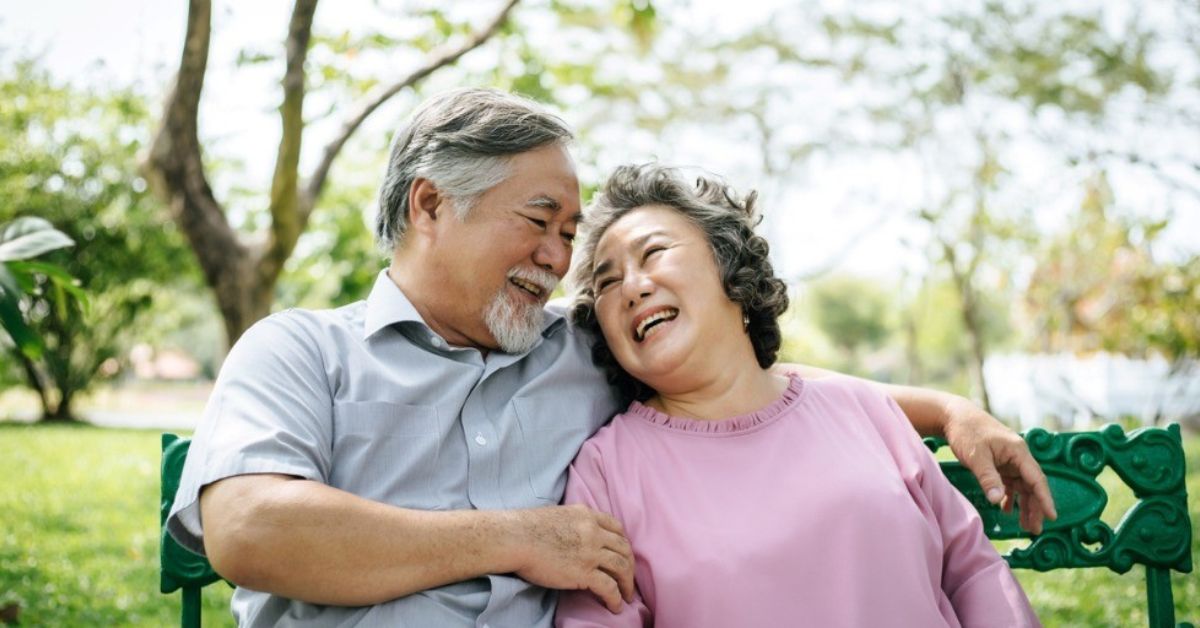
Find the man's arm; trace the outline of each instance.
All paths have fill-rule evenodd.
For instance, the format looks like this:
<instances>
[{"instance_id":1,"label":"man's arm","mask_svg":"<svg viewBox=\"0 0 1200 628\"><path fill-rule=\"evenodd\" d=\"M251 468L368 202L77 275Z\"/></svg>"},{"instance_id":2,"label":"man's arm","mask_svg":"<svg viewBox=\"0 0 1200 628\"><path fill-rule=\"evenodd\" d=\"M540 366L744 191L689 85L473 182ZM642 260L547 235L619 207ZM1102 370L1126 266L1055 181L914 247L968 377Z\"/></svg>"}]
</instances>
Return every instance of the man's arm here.
<instances>
[{"instance_id":1,"label":"man's arm","mask_svg":"<svg viewBox=\"0 0 1200 628\"><path fill-rule=\"evenodd\" d=\"M552 588L591 590L615 610L633 595L633 556L620 524L607 515L578 506L502 511L417 511L388 506L315 482L285 475L257 474L231 477L205 487L200 498L205 550L215 570L238 586L319 604L366 605L381 603L419 591L488 574L513 573L533 583Z\"/></svg>"},{"instance_id":2,"label":"man's arm","mask_svg":"<svg viewBox=\"0 0 1200 628\"><path fill-rule=\"evenodd\" d=\"M944 437L959 460L975 475L990 502L1011 509L1014 497L1020 499L1021 526L1032 532L1040 534L1044 518L1056 519L1057 515L1045 476L1022 438L999 421L963 397L925 388L870 382L878 386L898 404L920 435ZM772 368L779 372L796 374L806 378L816 379L837 374L831 371L800 364L779 364Z\"/></svg>"}]
</instances>

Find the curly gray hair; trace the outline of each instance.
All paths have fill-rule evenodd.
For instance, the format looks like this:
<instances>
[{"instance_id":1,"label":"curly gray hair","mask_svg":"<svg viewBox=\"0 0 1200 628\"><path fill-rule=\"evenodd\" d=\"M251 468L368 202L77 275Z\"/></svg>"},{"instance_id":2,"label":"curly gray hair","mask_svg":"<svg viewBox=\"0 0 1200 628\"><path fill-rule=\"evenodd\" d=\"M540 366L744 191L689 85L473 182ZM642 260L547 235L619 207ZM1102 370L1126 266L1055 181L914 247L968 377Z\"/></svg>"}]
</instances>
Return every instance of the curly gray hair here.
<instances>
[{"instance_id":1,"label":"curly gray hair","mask_svg":"<svg viewBox=\"0 0 1200 628\"><path fill-rule=\"evenodd\" d=\"M428 100L415 112L407 125L397 131L392 143L384 182L379 193L379 211L376 222L376 239L382 249L391 251L402 238L408 226L409 191L416 178L428 179L450 198L459 217L464 218L482 194L506 179L510 172L509 157L557 142L566 144L574 137L566 123L531 100L496 90L469 88L443 93Z\"/></svg>"},{"instance_id":2,"label":"curly gray hair","mask_svg":"<svg viewBox=\"0 0 1200 628\"><path fill-rule=\"evenodd\" d=\"M716 178L699 176L693 186L688 184L679 169L653 164L619 166L610 176L586 213L581 236L576 243L576 263L570 278L576 292L571 318L580 326L594 332L593 361L605 371L609 383L615 387L625 403L634 400L644 401L654 394L653 390L627 373L617 362L601 333L595 311L595 295L591 284L597 244L605 232L618 220L635 209L649 205L661 205L673 208L697 225L707 238L718 267L725 293L730 300L740 305L749 322L747 328L759 365L766 369L775 362L781 343L781 335L778 318L788 307L787 285L774 274L767 241L753 231L760 219L755 210L756 192L741 197L730 187Z\"/></svg>"}]
</instances>

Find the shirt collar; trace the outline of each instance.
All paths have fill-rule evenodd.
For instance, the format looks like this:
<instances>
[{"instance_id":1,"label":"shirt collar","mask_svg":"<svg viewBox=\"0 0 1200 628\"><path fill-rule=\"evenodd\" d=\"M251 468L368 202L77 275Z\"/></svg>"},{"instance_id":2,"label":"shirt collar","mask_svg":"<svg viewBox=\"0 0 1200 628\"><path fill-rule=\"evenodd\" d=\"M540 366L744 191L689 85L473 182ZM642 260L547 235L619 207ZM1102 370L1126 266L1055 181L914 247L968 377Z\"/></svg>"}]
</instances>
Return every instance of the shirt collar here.
<instances>
[{"instance_id":1,"label":"shirt collar","mask_svg":"<svg viewBox=\"0 0 1200 628\"><path fill-rule=\"evenodd\" d=\"M383 328L399 323L409 321L415 322L432 331L408 298L383 269L379 274L367 298L364 321L363 338L367 339ZM541 336L548 337L565 324L564 308L552 307L543 308L543 323Z\"/></svg>"},{"instance_id":2,"label":"shirt collar","mask_svg":"<svg viewBox=\"0 0 1200 628\"><path fill-rule=\"evenodd\" d=\"M379 274L367 298L363 334L364 339L369 338L381 329L397 323L408 321L416 322L427 327L423 319L406 296L388 275L386 267Z\"/></svg>"}]
</instances>

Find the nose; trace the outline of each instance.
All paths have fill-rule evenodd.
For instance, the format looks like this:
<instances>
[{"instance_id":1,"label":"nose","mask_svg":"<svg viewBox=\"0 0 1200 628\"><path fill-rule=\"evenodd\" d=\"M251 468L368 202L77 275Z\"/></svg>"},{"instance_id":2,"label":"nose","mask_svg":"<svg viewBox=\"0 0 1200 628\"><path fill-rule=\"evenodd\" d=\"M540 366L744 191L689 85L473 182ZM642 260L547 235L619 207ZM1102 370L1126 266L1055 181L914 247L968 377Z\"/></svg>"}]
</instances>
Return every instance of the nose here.
<instances>
[{"instance_id":1,"label":"nose","mask_svg":"<svg viewBox=\"0 0 1200 628\"><path fill-rule=\"evenodd\" d=\"M541 241L534 253L533 262L538 266L552 273L561 279L566 273L570 265L571 257L571 249L558 234L547 234Z\"/></svg>"},{"instance_id":2,"label":"nose","mask_svg":"<svg viewBox=\"0 0 1200 628\"><path fill-rule=\"evenodd\" d=\"M625 275L621 282L621 289L623 298L627 304L627 307L632 308L648 297L653 293L654 285L647 274L638 270L629 270Z\"/></svg>"}]
</instances>

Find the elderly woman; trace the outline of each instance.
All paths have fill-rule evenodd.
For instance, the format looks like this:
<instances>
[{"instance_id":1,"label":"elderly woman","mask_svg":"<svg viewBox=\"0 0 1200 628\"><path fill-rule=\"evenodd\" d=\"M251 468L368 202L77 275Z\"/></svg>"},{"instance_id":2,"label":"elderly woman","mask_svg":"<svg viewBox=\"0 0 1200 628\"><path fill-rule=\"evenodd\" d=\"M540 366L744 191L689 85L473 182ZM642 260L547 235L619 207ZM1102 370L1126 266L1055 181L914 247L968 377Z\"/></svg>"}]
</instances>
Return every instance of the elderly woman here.
<instances>
[{"instance_id":1,"label":"elderly woman","mask_svg":"<svg viewBox=\"0 0 1200 628\"><path fill-rule=\"evenodd\" d=\"M788 303L785 285L772 272L766 240L754 234L754 194L742 200L723 184L704 178L688 186L676 171L656 165L620 167L609 179L589 218L590 227L578 248L576 321L602 333L593 355L629 402L628 409L584 444L571 469L565 500L612 514L622 523L634 550L637 593L616 615L587 591L561 592L558 625L759 626L1024 626L1038 623L1020 586L987 539L976 511L949 483L896 404L870 385L848 377L804 379L771 371L781 340L777 319Z\"/></svg>"}]
</instances>

